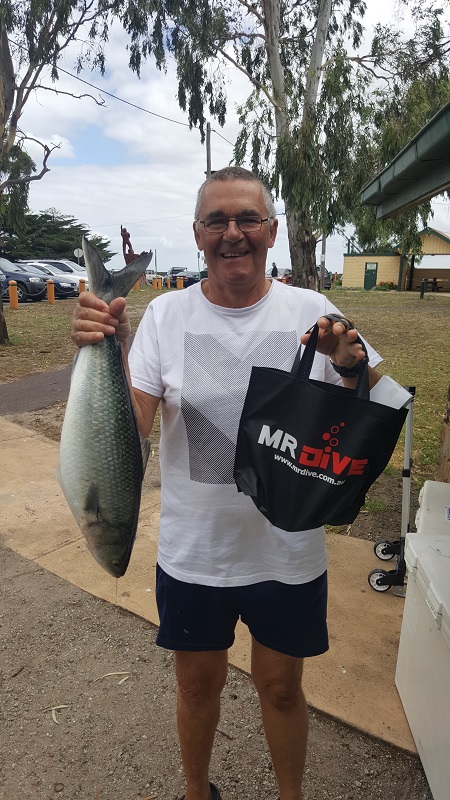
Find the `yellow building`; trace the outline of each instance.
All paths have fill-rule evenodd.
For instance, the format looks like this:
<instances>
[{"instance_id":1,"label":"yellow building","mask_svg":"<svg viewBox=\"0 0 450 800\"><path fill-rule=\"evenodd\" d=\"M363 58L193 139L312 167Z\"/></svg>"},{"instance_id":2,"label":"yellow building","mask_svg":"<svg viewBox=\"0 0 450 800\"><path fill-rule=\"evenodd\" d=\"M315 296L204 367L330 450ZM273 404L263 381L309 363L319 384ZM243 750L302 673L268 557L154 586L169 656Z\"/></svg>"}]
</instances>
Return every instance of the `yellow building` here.
<instances>
[{"instance_id":1,"label":"yellow building","mask_svg":"<svg viewBox=\"0 0 450 800\"><path fill-rule=\"evenodd\" d=\"M392 283L400 291L421 289L421 280L427 279L427 289L450 291L450 235L429 227L421 233L423 256L402 256L398 250L386 254L352 253L344 254L344 263L342 285L347 288L363 288L369 290L381 283Z\"/></svg>"}]
</instances>

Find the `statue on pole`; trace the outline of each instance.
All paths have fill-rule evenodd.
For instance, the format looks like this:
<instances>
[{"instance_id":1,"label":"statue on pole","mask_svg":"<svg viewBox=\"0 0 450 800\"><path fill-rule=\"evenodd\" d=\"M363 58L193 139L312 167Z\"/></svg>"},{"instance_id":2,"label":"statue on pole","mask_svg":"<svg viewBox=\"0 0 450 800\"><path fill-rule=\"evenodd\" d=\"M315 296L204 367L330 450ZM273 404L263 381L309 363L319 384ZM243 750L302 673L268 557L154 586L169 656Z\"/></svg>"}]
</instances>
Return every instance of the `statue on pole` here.
<instances>
[{"instance_id":1,"label":"statue on pole","mask_svg":"<svg viewBox=\"0 0 450 800\"><path fill-rule=\"evenodd\" d=\"M135 254L131 242L130 234L126 227L121 225L122 246L125 263L127 265L133 262L140 256L150 254L147 250L139 254ZM140 277L139 281L141 285L144 284L149 285L145 271Z\"/></svg>"},{"instance_id":2,"label":"statue on pole","mask_svg":"<svg viewBox=\"0 0 450 800\"><path fill-rule=\"evenodd\" d=\"M130 234L126 228L121 225L122 246L124 259L126 264L128 264L135 260L137 257L134 252L133 248L131 244Z\"/></svg>"}]
</instances>

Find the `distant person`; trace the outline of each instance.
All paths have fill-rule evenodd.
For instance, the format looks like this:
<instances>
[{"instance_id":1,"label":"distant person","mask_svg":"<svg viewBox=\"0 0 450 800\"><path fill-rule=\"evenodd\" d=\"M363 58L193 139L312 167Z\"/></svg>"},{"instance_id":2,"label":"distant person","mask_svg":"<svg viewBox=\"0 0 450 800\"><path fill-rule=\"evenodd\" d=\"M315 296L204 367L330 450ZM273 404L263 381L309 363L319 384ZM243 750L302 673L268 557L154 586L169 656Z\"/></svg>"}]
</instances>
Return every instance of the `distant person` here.
<instances>
[{"instance_id":1,"label":"distant person","mask_svg":"<svg viewBox=\"0 0 450 800\"><path fill-rule=\"evenodd\" d=\"M160 621L156 644L174 651L178 687L177 724L186 784L185 800L220 800L219 790L209 779L209 764L220 713L220 699L227 677L229 649L233 643L239 616L251 633L251 674L259 696L263 724L281 800L301 800L309 714L301 685L304 659L328 650L326 615L327 599L327 553L324 527L291 533L272 526L247 496L238 492L233 477L236 437L252 365L290 370L304 333L319 319L320 336L313 368L313 378L354 387L364 351L356 341L357 331L322 315L340 312L322 294L266 278L267 254L276 241L278 223L271 193L253 173L239 167L227 167L208 177L199 190L193 228L198 249L204 253L209 276L181 292L162 293L149 304L135 335L128 362L126 348L122 348L125 370L129 362L130 388L138 426L144 438L150 435L157 409L161 401L161 516L156 579L156 592ZM124 298L116 298L108 305L90 292L83 292L74 313L71 336L76 346L91 345L114 333L123 344L131 331ZM369 367L369 382L374 386L380 376ZM382 359L368 346L372 366ZM245 707L240 722L245 723Z\"/></svg>"},{"instance_id":2,"label":"distant person","mask_svg":"<svg viewBox=\"0 0 450 800\"><path fill-rule=\"evenodd\" d=\"M272 265L271 275L273 278L277 278L278 276L278 270L277 266L275 262L273 262Z\"/></svg>"}]
</instances>

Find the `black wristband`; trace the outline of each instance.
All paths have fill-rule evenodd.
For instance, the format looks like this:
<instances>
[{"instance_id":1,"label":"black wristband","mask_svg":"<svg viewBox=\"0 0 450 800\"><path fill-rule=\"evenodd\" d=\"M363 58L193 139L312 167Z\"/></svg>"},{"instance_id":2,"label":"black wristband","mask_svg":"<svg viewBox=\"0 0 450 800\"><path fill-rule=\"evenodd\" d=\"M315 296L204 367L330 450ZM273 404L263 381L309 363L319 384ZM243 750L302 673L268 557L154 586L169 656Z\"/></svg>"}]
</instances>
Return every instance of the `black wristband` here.
<instances>
[{"instance_id":1,"label":"black wristband","mask_svg":"<svg viewBox=\"0 0 450 800\"><path fill-rule=\"evenodd\" d=\"M342 377L349 377L347 378L357 377L363 368L368 361L367 355L364 359L358 361L354 366L349 368L341 366L335 365L330 359L330 363L334 370Z\"/></svg>"}]
</instances>

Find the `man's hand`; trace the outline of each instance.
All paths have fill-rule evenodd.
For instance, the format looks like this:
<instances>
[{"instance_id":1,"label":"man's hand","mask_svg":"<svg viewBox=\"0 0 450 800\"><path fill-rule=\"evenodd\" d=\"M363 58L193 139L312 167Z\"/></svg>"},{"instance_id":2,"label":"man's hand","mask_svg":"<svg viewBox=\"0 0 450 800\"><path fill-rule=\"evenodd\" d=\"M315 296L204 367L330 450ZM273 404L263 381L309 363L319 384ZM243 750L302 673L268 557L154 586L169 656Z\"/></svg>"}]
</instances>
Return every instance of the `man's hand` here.
<instances>
[{"instance_id":1,"label":"man's hand","mask_svg":"<svg viewBox=\"0 0 450 800\"><path fill-rule=\"evenodd\" d=\"M349 368L354 367L359 361L364 359L365 355L363 348L360 343L355 341L358 336L358 331L354 328L349 329L345 323L331 320L325 317L320 317L317 322L319 329L319 336L316 351L328 356L337 366ZM301 342L304 346L309 338L310 334L306 332L301 338Z\"/></svg>"},{"instance_id":2,"label":"man's hand","mask_svg":"<svg viewBox=\"0 0 450 800\"><path fill-rule=\"evenodd\" d=\"M90 291L86 291L81 293L73 314L71 329L71 338L74 344L79 348L85 345L98 343L108 336L115 334L119 342L125 343L132 331L126 310L126 302L124 298L120 297L114 299L109 306Z\"/></svg>"}]
</instances>

